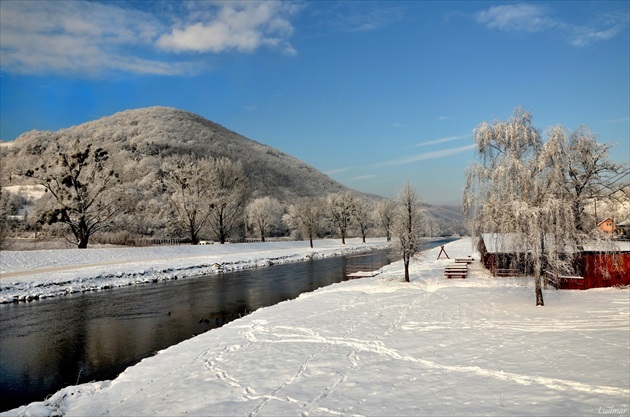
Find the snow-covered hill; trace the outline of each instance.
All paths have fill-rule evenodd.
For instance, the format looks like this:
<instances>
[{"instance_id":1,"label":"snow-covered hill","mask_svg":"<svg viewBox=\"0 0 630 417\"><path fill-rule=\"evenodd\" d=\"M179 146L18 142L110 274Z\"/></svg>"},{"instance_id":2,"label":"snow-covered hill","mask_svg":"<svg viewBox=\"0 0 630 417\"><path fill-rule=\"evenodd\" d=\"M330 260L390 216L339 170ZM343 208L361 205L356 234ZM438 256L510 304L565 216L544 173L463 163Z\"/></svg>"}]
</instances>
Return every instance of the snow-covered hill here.
<instances>
[{"instance_id":1,"label":"snow-covered hill","mask_svg":"<svg viewBox=\"0 0 630 417\"><path fill-rule=\"evenodd\" d=\"M163 157L174 154L194 154L201 157L225 157L242 162L252 186L258 195L268 195L287 201L299 196L314 196L343 191L348 189L309 165L279 150L249 139L200 116L179 109L164 107L151 107L124 111L96 120L55 132L45 131L32 131L24 133L16 139L13 146L5 149L11 156L8 167L19 164L21 159L43 147L47 147L62 138L79 138L83 141L110 150L111 155L129 170L133 168L134 175L128 177L139 183L159 165Z\"/></svg>"},{"instance_id":2,"label":"snow-covered hill","mask_svg":"<svg viewBox=\"0 0 630 417\"><path fill-rule=\"evenodd\" d=\"M58 142L70 142L77 138L83 143L107 149L127 189L141 200L155 200L154 207L166 203L160 200L164 191L160 188L160 167L165 157L175 154L193 154L199 157L225 157L242 162L252 194L252 198L268 196L274 197L286 204L294 203L297 197L308 196L323 197L330 193L343 192L349 189L313 167L279 150L252 140L198 115L178 109L165 107L150 107L124 111L76 126L56 131L32 131L22 134L14 141L0 148L3 166L1 183L4 187L28 184L28 179L14 175L19 171L41 163L39 155L47 148ZM428 205L428 209L442 224L443 233L465 233L459 208L441 208ZM130 211L138 213L146 209L149 202L145 201ZM380 198L370 194L369 198Z\"/></svg>"}]
</instances>

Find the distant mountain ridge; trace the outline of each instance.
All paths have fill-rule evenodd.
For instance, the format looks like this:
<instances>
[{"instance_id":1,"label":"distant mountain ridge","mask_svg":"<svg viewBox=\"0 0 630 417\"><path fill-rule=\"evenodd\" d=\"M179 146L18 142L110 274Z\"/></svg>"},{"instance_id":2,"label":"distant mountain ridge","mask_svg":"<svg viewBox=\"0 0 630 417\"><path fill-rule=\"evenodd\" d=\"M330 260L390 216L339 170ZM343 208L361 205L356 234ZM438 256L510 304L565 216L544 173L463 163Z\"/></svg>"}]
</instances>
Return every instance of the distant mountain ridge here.
<instances>
[{"instance_id":1,"label":"distant mountain ridge","mask_svg":"<svg viewBox=\"0 0 630 417\"><path fill-rule=\"evenodd\" d=\"M330 193L348 191L349 189L313 167L279 150L247 138L218 124L190 112L168 107L149 107L123 111L99 119L56 131L30 131L19 136L12 146L2 146L3 153L19 154L20 150L30 148L32 153L39 147L44 147L64 137L77 138L84 142L108 149L113 157L129 172L127 176L140 184L144 183L148 187L154 178L144 174L157 169L164 157L175 154L193 154L199 157L227 157L233 160L239 160L243 165L254 193L253 197L272 196L289 205L297 198L305 196L324 196ZM461 222L461 214L455 210L428 205L429 211L443 223ZM379 198L370 194L368 198Z\"/></svg>"}]
</instances>

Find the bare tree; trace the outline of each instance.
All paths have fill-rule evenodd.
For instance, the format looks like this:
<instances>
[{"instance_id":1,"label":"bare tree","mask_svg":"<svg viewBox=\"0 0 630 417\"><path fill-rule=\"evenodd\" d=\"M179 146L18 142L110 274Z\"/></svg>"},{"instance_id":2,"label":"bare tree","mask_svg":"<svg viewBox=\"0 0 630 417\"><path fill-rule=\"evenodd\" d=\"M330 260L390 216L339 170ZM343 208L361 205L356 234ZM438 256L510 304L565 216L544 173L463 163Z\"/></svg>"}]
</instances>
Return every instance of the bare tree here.
<instances>
[{"instance_id":1,"label":"bare tree","mask_svg":"<svg viewBox=\"0 0 630 417\"><path fill-rule=\"evenodd\" d=\"M314 237L320 229L324 212L323 207L324 203L320 198L306 197L302 197L289 207L288 213L284 218L285 223L290 227L300 228L309 237L310 247L313 248L313 239Z\"/></svg>"},{"instance_id":2,"label":"bare tree","mask_svg":"<svg viewBox=\"0 0 630 417\"><path fill-rule=\"evenodd\" d=\"M83 145L77 140L67 147L58 142L54 150L48 149L42 153L39 166L22 172L26 177L33 178L37 183L43 185L53 198L54 207L45 214L47 224L62 223L69 227L74 239L69 241L81 249L87 248L90 237L99 231L111 225L112 218L120 212L118 199L114 194L120 184L118 176L108 161L109 157L108 152L102 148L92 149L91 144Z\"/></svg>"},{"instance_id":3,"label":"bare tree","mask_svg":"<svg viewBox=\"0 0 630 417\"><path fill-rule=\"evenodd\" d=\"M242 164L238 161L234 162L227 158L212 159L210 165L210 213L208 226L215 237L221 244L225 243L233 231L243 223L243 213L249 197L249 191L245 174Z\"/></svg>"},{"instance_id":4,"label":"bare tree","mask_svg":"<svg viewBox=\"0 0 630 417\"><path fill-rule=\"evenodd\" d=\"M393 200L385 199L377 203L375 213L379 223L385 232L388 243L391 241L391 230L393 223L395 215L396 204Z\"/></svg>"},{"instance_id":5,"label":"bare tree","mask_svg":"<svg viewBox=\"0 0 630 417\"><path fill-rule=\"evenodd\" d=\"M277 199L268 196L256 199L247 206L246 213L248 220L259 233L261 241L265 243L265 235L269 230L272 227L276 225L280 222L283 208Z\"/></svg>"},{"instance_id":6,"label":"bare tree","mask_svg":"<svg viewBox=\"0 0 630 417\"><path fill-rule=\"evenodd\" d=\"M566 174L568 165L565 130L557 125L548 130L548 141L544 144L540 131L532 126L530 113L516 107L512 116L506 121L496 121L491 124L483 122L473 131L480 162L469 167L464 195L464 212L474 236L478 236L482 233L510 233L523 244L527 250L512 254L517 258L526 257L521 262L530 263L535 279L536 305L544 305L541 282L544 268L550 267L556 270L568 270L572 265L571 254L576 254L581 235L578 229L574 210L575 206L571 203L577 197L571 191Z\"/></svg>"},{"instance_id":7,"label":"bare tree","mask_svg":"<svg viewBox=\"0 0 630 417\"><path fill-rule=\"evenodd\" d=\"M355 197L353 193L348 191L340 194L338 193L329 194L327 200L328 213L330 221L338 229L342 239L342 244L345 244L345 240L348 230L351 226L354 220L356 211Z\"/></svg>"},{"instance_id":8,"label":"bare tree","mask_svg":"<svg viewBox=\"0 0 630 417\"><path fill-rule=\"evenodd\" d=\"M397 245L398 250L402 257L404 265L404 276L405 282L409 282L409 266L411 258L421 250L422 246L422 236L425 232L425 223L424 214L420 202L415 190L408 181L406 182L398 196L395 217L392 230L394 235L398 240Z\"/></svg>"}]
</instances>

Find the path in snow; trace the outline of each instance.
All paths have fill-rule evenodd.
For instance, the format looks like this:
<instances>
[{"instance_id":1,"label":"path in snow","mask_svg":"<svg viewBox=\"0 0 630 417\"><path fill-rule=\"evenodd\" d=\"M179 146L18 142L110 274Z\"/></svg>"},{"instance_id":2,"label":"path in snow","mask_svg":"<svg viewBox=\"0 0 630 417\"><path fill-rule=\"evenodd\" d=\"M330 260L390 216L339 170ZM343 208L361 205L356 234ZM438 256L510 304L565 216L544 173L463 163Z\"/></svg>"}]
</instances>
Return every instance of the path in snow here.
<instances>
[{"instance_id":1,"label":"path in snow","mask_svg":"<svg viewBox=\"0 0 630 417\"><path fill-rule=\"evenodd\" d=\"M490 415L594 415L608 407L627 411L630 394L630 292L628 288L579 291L545 291L546 307L535 307L534 288L527 278L492 278L478 263L472 267L469 279L448 280L442 277L443 268L450 260L436 260L437 250L431 250L421 260L412 263L412 283L401 283L402 267L400 262L385 267L382 276L340 283L255 312L246 317L165 350L127 370L114 380L70 387L52 396L49 400L11 411L8 415L39 411L45 413L57 412L70 416L93 415L231 415L245 416L288 415L368 416L377 415ZM451 258L472 254L469 239L446 245Z\"/></svg>"}]
</instances>

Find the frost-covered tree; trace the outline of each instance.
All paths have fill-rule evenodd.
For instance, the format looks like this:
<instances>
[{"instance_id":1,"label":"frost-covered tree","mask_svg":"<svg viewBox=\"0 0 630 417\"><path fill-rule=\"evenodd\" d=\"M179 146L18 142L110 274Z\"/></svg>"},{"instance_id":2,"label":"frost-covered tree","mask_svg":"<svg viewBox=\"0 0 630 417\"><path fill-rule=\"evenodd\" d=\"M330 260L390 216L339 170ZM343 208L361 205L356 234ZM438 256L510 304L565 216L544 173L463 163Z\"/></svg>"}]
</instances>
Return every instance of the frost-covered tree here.
<instances>
[{"instance_id":1,"label":"frost-covered tree","mask_svg":"<svg viewBox=\"0 0 630 417\"><path fill-rule=\"evenodd\" d=\"M392 241L391 240L391 230L395 215L396 204L395 201L388 199L379 201L376 205L375 212L375 216L378 222L383 229L385 233L388 242Z\"/></svg>"},{"instance_id":2,"label":"frost-covered tree","mask_svg":"<svg viewBox=\"0 0 630 417\"><path fill-rule=\"evenodd\" d=\"M409 182L406 182L398 196L396 204L394 221L392 227L392 231L397 240L397 248L403 260L404 266L404 278L405 282L409 282L409 266L411 258L415 256L422 248L422 236L426 232L425 227L426 223L420 201L415 190Z\"/></svg>"},{"instance_id":3,"label":"frost-covered tree","mask_svg":"<svg viewBox=\"0 0 630 417\"><path fill-rule=\"evenodd\" d=\"M441 228L440 223L436 218L432 217L428 218L427 219L427 232L428 236L433 237L437 236L442 232Z\"/></svg>"},{"instance_id":4,"label":"frost-covered tree","mask_svg":"<svg viewBox=\"0 0 630 417\"><path fill-rule=\"evenodd\" d=\"M22 170L22 174L33 179L39 184L43 185L53 198L53 207L45 213L45 221L49 224L58 223L67 224L75 240L67 239L81 249L87 248L90 237L99 231L111 225L113 219L121 210L118 197L115 193L120 185L118 175L109 161L108 152L102 148L93 149L91 144L85 145L76 140L67 145L60 141L53 147L42 150L38 164L34 169Z\"/></svg>"},{"instance_id":5,"label":"frost-covered tree","mask_svg":"<svg viewBox=\"0 0 630 417\"><path fill-rule=\"evenodd\" d=\"M483 122L473 131L479 162L469 166L464 196L464 212L474 237L484 233L511 234L526 250L513 253L516 258L526 257L520 261L530 265L535 277L536 305L544 305L541 282L544 268L550 267L556 270L566 269L572 265L566 254L574 253L579 239L570 195L566 186L566 154L562 145L564 130L559 127L553 127L548 131L549 140L544 144L541 132L532 125L530 113L518 107L507 121L498 120L492 123Z\"/></svg>"},{"instance_id":6,"label":"frost-covered tree","mask_svg":"<svg viewBox=\"0 0 630 417\"><path fill-rule=\"evenodd\" d=\"M324 214L324 202L321 198L309 197L302 197L289 207L288 212L283 219L286 224L291 228L299 229L309 237L310 247L313 248L313 239L321 228Z\"/></svg>"},{"instance_id":7,"label":"frost-covered tree","mask_svg":"<svg viewBox=\"0 0 630 417\"><path fill-rule=\"evenodd\" d=\"M265 234L269 232L271 228L275 226L280 222L283 210L283 207L277 199L269 197L263 197L254 200L247 206L246 215L249 223L256 229L259 234L261 241L265 243Z\"/></svg>"},{"instance_id":8,"label":"frost-covered tree","mask_svg":"<svg viewBox=\"0 0 630 417\"><path fill-rule=\"evenodd\" d=\"M8 219L8 199L2 189L2 184L0 181L0 250L5 249L5 244L7 240L9 230Z\"/></svg>"},{"instance_id":9,"label":"frost-covered tree","mask_svg":"<svg viewBox=\"0 0 630 417\"><path fill-rule=\"evenodd\" d=\"M577 229L582 232L586 232L596 224L598 219L590 220L585 208L592 202L619 204L630 199L628 192L622 188L623 183L615 183L611 179L619 176L626 167L620 164L613 163L607 155L612 146L606 144L598 143L596 135L584 125L572 132L563 132L562 128L554 137L550 137L550 141L554 139L559 142L557 146L566 156L565 163L566 188L571 198L571 202Z\"/></svg>"},{"instance_id":10,"label":"frost-covered tree","mask_svg":"<svg viewBox=\"0 0 630 417\"><path fill-rule=\"evenodd\" d=\"M356 196L350 191L342 193L333 193L328 195L327 200L327 206L329 219L334 226L334 227L338 229L342 239L342 244L345 244L345 239L349 229L352 225L355 219L356 207Z\"/></svg>"},{"instance_id":11,"label":"frost-covered tree","mask_svg":"<svg viewBox=\"0 0 630 417\"><path fill-rule=\"evenodd\" d=\"M362 238L362 242L365 244L368 230L373 224L373 204L369 200L362 198L357 198L355 201L355 206L354 219Z\"/></svg>"},{"instance_id":12,"label":"frost-covered tree","mask_svg":"<svg viewBox=\"0 0 630 417\"><path fill-rule=\"evenodd\" d=\"M243 215L249 196L249 191L244 169L242 163L224 157L210 160L210 174L209 178L210 182L209 188L210 196L210 214L208 224L209 229L214 236L221 244L225 243L230 236L243 222Z\"/></svg>"},{"instance_id":13,"label":"frost-covered tree","mask_svg":"<svg viewBox=\"0 0 630 417\"><path fill-rule=\"evenodd\" d=\"M165 159L159 175L171 196L170 201L176 220L187 232L193 245L199 244L199 234L206 225L210 217L211 211L211 161L206 158L199 159L191 155L175 155Z\"/></svg>"}]
</instances>

